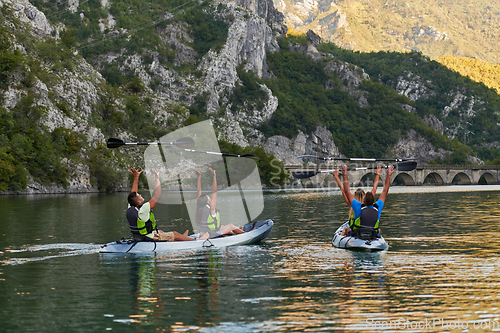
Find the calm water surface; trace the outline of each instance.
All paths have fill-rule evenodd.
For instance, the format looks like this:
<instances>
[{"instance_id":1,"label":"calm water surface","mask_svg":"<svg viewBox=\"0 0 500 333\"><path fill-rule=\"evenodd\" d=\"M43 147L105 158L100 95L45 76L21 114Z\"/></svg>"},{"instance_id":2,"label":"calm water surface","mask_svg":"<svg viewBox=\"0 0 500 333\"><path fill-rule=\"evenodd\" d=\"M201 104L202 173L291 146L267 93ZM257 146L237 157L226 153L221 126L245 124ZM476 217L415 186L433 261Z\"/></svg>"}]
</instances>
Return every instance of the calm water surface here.
<instances>
[{"instance_id":1,"label":"calm water surface","mask_svg":"<svg viewBox=\"0 0 500 333\"><path fill-rule=\"evenodd\" d=\"M126 194L0 197L2 215L0 237L0 332L170 332L191 332L390 331L461 332L500 331L500 191L481 191L446 193L406 193L389 194L381 222L382 233L390 245L389 250L381 253L356 252L333 248L331 242L332 234L347 215L347 208L338 192L265 193L265 209L260 218L272 218L276 223L270 235L262 244L214 250L174 252L151 255L106 255L97 253L100 245L130 235L124 215ZM180 206L158 206L155 213L163 230L183 231L190 228L185 209Z\"/></svg>"}]
</instances>

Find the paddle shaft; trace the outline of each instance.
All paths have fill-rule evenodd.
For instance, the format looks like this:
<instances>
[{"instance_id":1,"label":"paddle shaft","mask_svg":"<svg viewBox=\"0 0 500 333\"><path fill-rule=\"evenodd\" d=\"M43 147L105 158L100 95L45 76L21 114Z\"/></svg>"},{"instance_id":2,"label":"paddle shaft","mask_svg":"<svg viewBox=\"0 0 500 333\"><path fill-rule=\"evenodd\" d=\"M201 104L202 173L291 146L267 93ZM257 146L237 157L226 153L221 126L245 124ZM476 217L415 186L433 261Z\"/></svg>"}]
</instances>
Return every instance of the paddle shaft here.
<instances>
[{"instance_id":1,"label":"paddle shaft","mask_svg":"<svg viewBox=\"0 0 500 333\"><path fill-rule=\"evenodd\" d=\"M316 171L312 171L292 172L293 176L298 179L303 179L312 177L320 173L331 173L335 170L320 170ZM402 171L411 171L416 168L417 162L411 161L407 161L394 165L395 170ZM369 167L360 167L348 168L348 171L365 170L373 169L377 169L377 166L373 166ZM390 166L381 166L384 168L388 168Z\"/></svg>"},{"instance_id":2,"label":"paddle shaft","mask_svg":"<svg viewBox=\"0 0 500 333\"><path fill-rule=\"evenodd\" d=\"M257 158L261 159L258 156L249 154L241 155L225 153L218 152L214 152L197 150L183 148L179 148L185 151L192 152L202 153L216 155L227 157L236 157L253 158Z\"/></svg>"},{"instance_id":3,"label":"paddle shaft","mask_svg":"<svg viewBox=\"0 0 500 333\"><path fill-rule=\"evenodd\" d=\"M127 145L150 145L177 146L183 148L190 148L194 147L195 143L193 139L189 137L185 137L173 142L124 142L123 140L114 138L109 138L107 142L107 148L115 148Z\"/></svg>"},{"instance_id":4,"label":"paddle shaft","mask_svg":"<svg viewBox=\"0 0 500 333\"><path fill-rule=\"evenodd\" d=\"M322 160L331 160L346 161L359 162L357 161L376 162L378 161L383 162L387 162L391 161L396 162L402 162L407 161L414 160L414 158L408 158L400 159L402 158L391 159L369 158L344 158L324 157L312 155L302 155L297 157L298 158L314 158Z\"/></svg>"}]
</instances>

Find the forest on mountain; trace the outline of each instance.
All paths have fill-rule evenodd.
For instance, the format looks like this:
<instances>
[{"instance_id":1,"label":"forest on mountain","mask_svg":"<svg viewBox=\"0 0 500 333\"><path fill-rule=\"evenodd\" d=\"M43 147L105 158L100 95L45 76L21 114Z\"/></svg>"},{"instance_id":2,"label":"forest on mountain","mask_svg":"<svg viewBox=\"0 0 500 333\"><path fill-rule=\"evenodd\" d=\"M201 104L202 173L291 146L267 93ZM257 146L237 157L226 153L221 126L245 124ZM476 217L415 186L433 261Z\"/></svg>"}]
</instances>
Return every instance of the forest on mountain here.
<instances>
[{"instance_id":1,"label":"forest on mountain","mask_svg":"<svg viewBox=\"0 0 500 333\"><path fill-rule=\"evenodd\" d=\"M452 55L445 55L435 59L435 60L448 68L457 72L462 76L466 76L475 81L482 83L488 87L494 89L500 95L500 65L493 65L475 58L459 57Z\"/></svg>"},{"instance_id":2,"label":"forest on mountain","mask_svg":"<svg viewBox=\"0 0 500 333\"><path fill-rule=\"evenodd\" d=\"M335 142L345 156L366 156L381 157L387 155L391 146L410 129L414 130L432 143L435 147L453 151L453 164L467 164L466 154L478 155L481 159L492 160L500 158L498 147L486 148L480 145L485 142L493 142L500 137L498 122L499 117L500 99L493 91L463 76L416 52L408 53L386 52L371 53L355 52L337 47L332 43L322 43L318 49L336 58L361 67L374 79L362 82L361 88L369 93L369 106L362 107L345 91L341 90L339 79L325 72L323 64L312 60L308 57L290 51L288 46L290 42L307 43L306 36L284 39L280 41L281 52L268 55L270 66L276 78L265 82L279 99L279 106L269 122L261 128L266 135L279 135L292 136L298 129L308 133L318 124L324 124L332 133ZM461 131L453 140L426 125L422 120L425 115L434 114L442 118L440 112L450 101L442 97L447 96L449 90L458 86L470 93L489 101L487 106L466 122L469 130L478 134L465 137ZM397 93L393 86L400 74L410 70L433 82L434 86L440 89L439 94L415 102ZM447 119L442 119L445 125L453 128L464 121L457 112L451 112ZM406 112L400 105L410 105L416 108L416 113ZM333 89L325 89L329 81L334 83Z\"/></svg>"}]
</instances>

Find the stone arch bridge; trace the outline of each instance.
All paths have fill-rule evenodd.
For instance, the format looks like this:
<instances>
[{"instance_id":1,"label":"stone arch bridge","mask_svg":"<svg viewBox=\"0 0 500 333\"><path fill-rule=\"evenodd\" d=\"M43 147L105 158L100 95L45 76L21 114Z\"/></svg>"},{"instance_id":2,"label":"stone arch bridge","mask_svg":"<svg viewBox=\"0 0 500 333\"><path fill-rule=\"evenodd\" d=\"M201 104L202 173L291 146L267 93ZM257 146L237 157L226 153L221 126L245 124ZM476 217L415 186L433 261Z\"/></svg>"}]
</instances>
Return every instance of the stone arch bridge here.
<instances>
[{"instance_id":1,"label":"stone arch bridge","mask_svg":"<svg viewBox=\"0 0 500 333\"><path fill-rule=\"evenodd\" d=\"M454 184L469 185L487 185L500 184L500 166L432 166L422 165L411 171L395 171L391 178L391 184L410 185L450 185ZM352 186L372 186L375 174L374 168L368 170L363 170L349 171L349 180ZM301 181L303 185L309 187L319 187L323 186L332 187L337 187L333 174L329 173L319 173L315 176ZM290 171L316 170L314 166L307 167L295 165L287 165L286 168ZM380 185L384 184L386 173L384 169L380 177ZM332 170L332 167L320 166L319 170ZM341 172L339 177L342 179Z\"/></svg>"}]
</instances>

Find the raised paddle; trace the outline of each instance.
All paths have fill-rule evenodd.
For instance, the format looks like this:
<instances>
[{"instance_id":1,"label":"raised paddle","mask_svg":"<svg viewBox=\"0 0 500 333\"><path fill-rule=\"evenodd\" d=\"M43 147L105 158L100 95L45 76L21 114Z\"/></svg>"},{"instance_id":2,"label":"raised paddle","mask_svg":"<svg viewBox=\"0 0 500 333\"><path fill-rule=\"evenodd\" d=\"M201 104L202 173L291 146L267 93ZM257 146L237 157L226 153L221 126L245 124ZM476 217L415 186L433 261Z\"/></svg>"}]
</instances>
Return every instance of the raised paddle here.
<instances>
[{"instance_id":1,"label":"raised paddle","mask_svg":"<svg viewBox=\"0 0 500 333\"><path fill-rule=\"evenodd\" d=\"M174 142L124 142L123 140L114 138L109 138L107 142L107 148L116 148L127 145L158 145L171 146L175 146L186 149L192 148L196 145L193 139L189 137L181 138Z\"/></svg>"},{"instance_id":2,"label":"raised paddle","mask_svg":"<svg viewBox=\"0 0 500 333\"><path fill-rule=\"evenodd\" d=\"M335 170L320 170L316 171L304 171L292 172L293 177L300 179L304 179L312 177L320 173L331 173ZM417 165L417 161L409 161L400 163L394 165L395 170L400 171L411 171L415 169ZM372 166L370 167L360 167L348 168L348 171L359 170L377 169L377 166ZM387 168L390 166L383 166L383 168Z\"/></svg>"},{"instance_id":3,"label":"raised paddle","mask_svg":"<svg viewBox=\"0 0 500 333\"><path fill-rule=\"evenodd\" d=\"M188 152L204 153L209 154L218 155L226 157L236 157L253 158L260 159L260 157L255 155L249 154L240 155L234 154L215 152L196 150L191 149L196 145L193 139L189 137L185 137L181 138L174 142L125 142L119 139L113 138L108 139L107 148L115 148L127 145L160 145L170 147L176 147Z\"/></svg>"},{"instance_id":4,"label":"raised paddle","mask_svg":"<svg viewBox=\"0 0 500 333\"><path fill-rule=\"evenodd\" d=\"M297 157L298 158L315 158L321 160L328 160L349 161L354 161L352 162L359 161L366 161L371 162L382 161L386 162L391 161L397 162L410 161L416 159L414 158L408 158L400 159L402 158L390 159L369 158L344 158L324 157L312 155L302 155Z\"/></svg>"},{"instance_id":5,"label":"raised paddle","mask_svg":"<svg viewBox=\"0 0 500 333\"><path fill-rule=\"evenodd\" d=\"M260 157L255 155L249 154L239 155L235 154L223 153L219 152L201 151L202 150L185 149L183 148L182 150L190 152L202 153L209 154L217 155L227 157L239 157L250 158L261 159Z\"/></svg>"}]
</instances>

